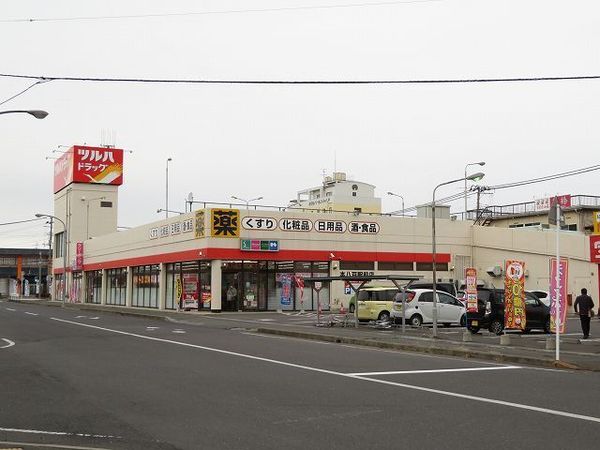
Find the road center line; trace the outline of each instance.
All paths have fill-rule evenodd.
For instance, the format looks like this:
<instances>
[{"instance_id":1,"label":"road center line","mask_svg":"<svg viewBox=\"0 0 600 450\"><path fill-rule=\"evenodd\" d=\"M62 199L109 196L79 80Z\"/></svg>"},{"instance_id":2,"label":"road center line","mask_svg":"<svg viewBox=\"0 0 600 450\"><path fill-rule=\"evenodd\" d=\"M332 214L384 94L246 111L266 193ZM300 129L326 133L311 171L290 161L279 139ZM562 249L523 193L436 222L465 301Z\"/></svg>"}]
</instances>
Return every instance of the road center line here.
<instances>
[{"instance_id":1,"label":"road center line","mask_svg":"<svg viewBox=\"0 0 600 450\"><path fill-rule=\"evenodd\" d=\"M414 370L400 371L373 372L361 373L350 373L347 375L360 376L371 376L388 375L411 374L443 373L450 372L484 371L489 370L522 369L518 366L497 366L495 367L477 367L461 368L439 369Z\"/></svg>"},{"instance_id":2,"label":"road center line","mask_svg":"<svg viewBox=\"0 0 600 450\"><path fill-rule=\"evenodd\" d=\"M6 310L14 312L15 311L17 311L15 309L11 308L5 308Z\"/></svg>"},{"instance_id":3,"label":"road center line","mask_svg":"<svg viewBox=\"0 0 600 450\"><path fill-rule=\"evenodd\" d=\"M15 344L14 342L9 340L5 338L3 338L1 339L7 343L7 345L0 347L0 349L8 348L14 346Z\"/></svg>"},{"instance_id":4,"label":"road center line","mask_svg":"<svg viewBox=\"0 0 600 450\"><path fill-rule=\"evenodd\" d=\"M148 336L91 325L52 317L51 320L74 325L105 331L146 340L161 342L209 351L253 360L266 362L283 366L359 380L386 385L451 397L465 399L483 403L494 404L551 415L598 423L600 423L600 417L590 416L511 402L487 398L430 388L419 386L376 379L324 369L296 364L272 359L261 357L225 350L188 343Z\"/></svg>"},{"instance_id":5,"label":"road center line","mask_svg":"<svg viewBox=\"0 0 600 450\"><path fill-rule=\"evenodd\" d=\"M34 316L38 316L38 315L37 313L29 312L25 312L25 314Z\"/></svg>"}]
</instances>

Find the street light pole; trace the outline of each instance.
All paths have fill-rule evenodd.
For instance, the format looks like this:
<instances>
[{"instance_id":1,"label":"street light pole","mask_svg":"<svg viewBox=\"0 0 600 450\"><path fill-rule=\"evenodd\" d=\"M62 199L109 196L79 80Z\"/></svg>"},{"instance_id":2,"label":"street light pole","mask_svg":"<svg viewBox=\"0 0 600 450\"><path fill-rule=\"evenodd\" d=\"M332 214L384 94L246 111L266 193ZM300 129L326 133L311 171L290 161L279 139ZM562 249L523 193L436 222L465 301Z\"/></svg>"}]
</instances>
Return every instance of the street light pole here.
<instances>
[{"instance_id":1,"label":"street light pole","mask_svg":"<svg viewBox=\"0 0 600 450\"><path fill-rule=\"evenodd\" d=\"M31 115L36 118L39 119L44 119L48 114L48 112L41 110L9 110L5 111L0 111L0 115L4 114L23 113Z\"/></svg>"},{"instance_id":2,"label":"street light pole","mask_svg":"<svg viewBox=\"0 0 600 450\"><path fill-rule=\"evenodd\" d=\"M433 317L433 338L437 338L437 321L438 317L437 304L437 282L436 259L436 213L435 209L436 205L435 200L436 191L439 187L451 184L465 180L466 181L477 181L484 177L483 173L479 172L472 175L439 184L433 189L432 208L432 261L433 265L432 269L433 277L432 283L433 297L433 309L432 313Z\"/></svg>"},{"instance_id":3,"label":"street light pole","mask_svg":"<svg viewBox=\"0 0 600 450\"><path fill-rule=\"evenodd\" d=\"M173 160L170 156L166 161L166 199L165 216L168 220L169 208L168 204L169 198L169 162Z\"/></svg>"},{"instance_id":4,"label":"street light pole","mask_svg":"<svg viewBox=\"0 0 600 450\"><path fill-rule=\"evenodd\" d=\"M484 161L480 161L482 162L469 163L465 165L464 172L464 215L463 219L466 220L467 216L466 214L468 209L467 202L467 168L470 166L476 165L483 166L486 164Z\"/></svg>"},{"instance_id":5,"label":"street light pole","mask_svg":"<svg viewBox=\"0 0 600 450\"><path fill-rule=\"evenodd\" d=\"M238 200L245 203L246 204L246 208L248 211L249 207L249 204L254 201L262 200L263 198L262 196L248 200L240 198L235 196L231 196L232 199Z\"/></svg>"},{"instance_id":6,"label":"street light pole","mask_svg":"<svg viewBox=\"0 0 600 450\"><path fill-rule=\"evenodd\" d=\"M66 247L68 244L68 230L64 221L57 217L49 214L36 213L35 217L39 218L44 217L59 221L63 226L64 231L63 240L64 243L63 248L63 288L61 292L61 297L62 305L65 306L65 297L67 285L67 254Z\"/></svg>"},{"instance_id":7,"label":"street light pole","mask_svg":"<svg viewBox=\"0 0 600 450\"><path fill-rule=\"evenodd\" d=\"M393 196L400 197L402 201L402 216L404 216L405 207L404 203L404 199L402 195L391 192L387 192L388 195Z\"/></svg>"}]
</instances>

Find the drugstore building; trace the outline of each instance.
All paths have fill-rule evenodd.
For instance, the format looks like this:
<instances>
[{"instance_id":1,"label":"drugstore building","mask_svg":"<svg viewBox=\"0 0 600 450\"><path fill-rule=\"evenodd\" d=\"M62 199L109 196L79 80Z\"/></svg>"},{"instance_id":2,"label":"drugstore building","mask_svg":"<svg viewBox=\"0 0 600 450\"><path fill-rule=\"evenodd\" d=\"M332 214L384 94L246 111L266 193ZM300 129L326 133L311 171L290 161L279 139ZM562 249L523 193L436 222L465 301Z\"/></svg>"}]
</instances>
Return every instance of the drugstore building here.
<instances>
[{"instance_id":1,"label":"drugstore building","mask_svg":"<svg viewBox=\"0 0 600 450\"><path fill-rule=\"evenodd\" d=\"M57 222L55 229L55 296L60 299L65 285L68 301L107 305L115 308L128 307L163 309L196 309L210 311L284 311L313 310L317 309L317 293L302 283L305 277L376 274L415 275L432 278L431 219L426 217L398 217L360 211L353 206L346 211L301 208L253 209L240 208L235 205L207 207L123 231L117 231L118 188L123 179L123 151L113 148L74 146L58 160L55 170L55 216L64 221L68 232ZM527 289L549 290L549 259L556 253L554 232L542 229L532 230L477 226L470 221L452 220L448 217L437 219L437 270L439 279L462 282L465 267L477 267L480 280L491 286L502 287L502 269L506 259L517 259L525 262ZM598 264L592 262L592 243L589 236L576 232L560 232L561 256L569 260L568 293L576 293L584 286L598 298ZM318 300L324 310L348 304L352 289L341 281L320 290ZM338 182L357 184L344 178ZM63 267L63 256L67 260L66 271Z\"/></svg>"}]
</instances>

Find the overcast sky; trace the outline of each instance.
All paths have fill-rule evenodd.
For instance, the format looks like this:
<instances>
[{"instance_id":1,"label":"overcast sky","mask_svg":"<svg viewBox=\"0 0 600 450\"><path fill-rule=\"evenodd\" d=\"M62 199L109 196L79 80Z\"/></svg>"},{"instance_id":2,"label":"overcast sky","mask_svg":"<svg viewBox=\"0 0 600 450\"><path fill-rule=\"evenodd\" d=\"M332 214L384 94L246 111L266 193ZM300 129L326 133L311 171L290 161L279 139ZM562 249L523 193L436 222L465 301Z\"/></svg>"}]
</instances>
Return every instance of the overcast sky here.
<instances>
[{"instance_id":1,"label":"overcast sky","mask_svg":"<svg viewBox=\"0 0 600 450\"><path fill-rule=\"evenodd\" d=\"M246 198L264 196L264 204L284 205L302 189L320 184L324 171L342 170L354 179L374 184L386 211L401 209L399 199L384 195L390 190L404 195L407 207L430 201L434 185L463 175L465 163L486 160L484 184L493 185L599 164L600 80L521 83L417 85L320 86L111 84L55 81L37 86L0 109L45 109L51 114L43 121L24 115L2 115L0 121L2 207L0 223L31 218L35 212L51 212L53 161L45 158L61 145L99 145L103 128L116 134L116 146L134 152L125 156L125 183L120 189L119 226L135 226L160 218L155 209L164 207L165 159L171 157L170 208L182 210L189 191L199 200L225 202L233 195ZM600 75L600 6L597 1L455 0L385 4L376 0L369 6L330 8L296 8L310 6L369 4L369 0L344 0L84 1L3 0L0 4L1 73L61 76L197 79L368 80ZM500 192L484 198L487 204L513 203L556 194L600 194L599 172ZM41 222L0 228L0 246L34 246L46 240ZM279 8L280 10L137 18L16 22L10 20L211 12ZM27 87L32 81L0 78L0 102ZM440 197L460 192L462 184L439 189ZM462 201L451 204L454 211L463 211Z\"/></svg>"}]
</instances>

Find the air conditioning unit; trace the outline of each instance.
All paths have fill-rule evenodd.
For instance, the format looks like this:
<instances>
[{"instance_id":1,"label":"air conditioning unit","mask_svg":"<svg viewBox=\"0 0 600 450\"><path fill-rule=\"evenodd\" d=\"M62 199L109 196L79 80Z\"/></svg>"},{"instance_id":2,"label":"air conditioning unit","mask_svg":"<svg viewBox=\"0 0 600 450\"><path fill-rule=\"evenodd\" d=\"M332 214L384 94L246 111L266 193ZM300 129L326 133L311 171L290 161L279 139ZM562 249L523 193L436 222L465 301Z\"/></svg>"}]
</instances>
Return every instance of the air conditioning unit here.
<instances>
[{"instance_id":1,"label":"air conditioning unit","mask_svg":"<svg viewBox=\"0 0 600 450\"><path fill-rule=\"evenodd\" d=\"M487 268L486 271L490 276L495 277L499 277L503 274L503 270L502 266L496 265L497 266L492 266Z\"/></svg>"}]
</instances>

